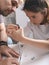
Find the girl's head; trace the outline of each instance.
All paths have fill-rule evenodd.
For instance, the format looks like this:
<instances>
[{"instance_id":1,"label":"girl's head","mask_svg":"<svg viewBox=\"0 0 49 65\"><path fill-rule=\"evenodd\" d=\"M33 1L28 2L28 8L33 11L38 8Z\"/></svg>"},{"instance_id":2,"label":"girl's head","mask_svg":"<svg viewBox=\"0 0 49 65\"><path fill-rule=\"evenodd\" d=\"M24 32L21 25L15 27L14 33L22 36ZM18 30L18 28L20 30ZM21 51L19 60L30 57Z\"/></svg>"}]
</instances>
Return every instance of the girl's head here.
<instances>
[{"instance_id":1,"label":"girl's head","mask_svg":"<svg viewBox=\"0 0 49 65\"><path fill-rule=\"evenodd\" d=\"M28 17L29 17L31 22L38 25L39 24L44 24L48 22L47 19L47 15L48 13L47 12L48 6L45 0L26 0L24 5L23 9L26 13Z\"/></svg>"}]
</instances>

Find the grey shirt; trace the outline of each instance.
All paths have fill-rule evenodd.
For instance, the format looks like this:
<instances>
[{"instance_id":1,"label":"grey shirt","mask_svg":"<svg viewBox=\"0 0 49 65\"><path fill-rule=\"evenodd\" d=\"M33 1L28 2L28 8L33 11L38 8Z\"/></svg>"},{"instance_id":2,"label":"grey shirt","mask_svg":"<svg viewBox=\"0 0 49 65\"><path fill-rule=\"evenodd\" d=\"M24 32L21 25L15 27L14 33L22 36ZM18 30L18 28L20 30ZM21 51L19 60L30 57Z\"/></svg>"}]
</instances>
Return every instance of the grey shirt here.
<instances>
[{"instance_id":1,"label":"grey shirt","mask_svg":"<svg viewBox=\"0 0 49 65\"><path fill-rule=\"evenodd\" d=\"M8 26L6 25L13 23L11 24L16 24L16 20L15 16L16 18L15 12L12 12L11 14L6 17L4 17L5 21L4 22L6 26ZM8 37L8 43L9 45L10 43L9 42L16 44L14 43L18 43L13 40L10 40L12 39Z\"/></svg>"},{"instance_id":2,"label":"grey shirt","mask_svg":"<svg viewBox=\"0 0 49 65\"><path fill-rule=\"evenodd\" d=\"M4 22L4 18L1 14L0 16L0 23L3 23Z\"/></svg>"},{"instance_id":3,"label":"grey shirt","mask_svg":"<svg viewBox=\"0 0 49 65\"><path fill-rule=\"evenodd\" d=\"M15 12L13 12L6 17L5 18L5 22L4 20L5 25L12 24L10 23L15 24L16 24L16 20L15 16L16 18Z\"/></svg>"}]
</instances>

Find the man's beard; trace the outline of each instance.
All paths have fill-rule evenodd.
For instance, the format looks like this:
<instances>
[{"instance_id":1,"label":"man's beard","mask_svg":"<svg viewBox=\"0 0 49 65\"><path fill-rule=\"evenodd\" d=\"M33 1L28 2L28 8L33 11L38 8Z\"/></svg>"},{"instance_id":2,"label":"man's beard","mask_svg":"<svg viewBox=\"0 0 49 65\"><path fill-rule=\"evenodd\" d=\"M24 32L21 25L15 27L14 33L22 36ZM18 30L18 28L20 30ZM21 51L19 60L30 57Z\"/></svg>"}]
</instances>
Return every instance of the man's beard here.
<instances>
[{"instance_id":1,"label":"man's beard","mask_svg":"<svg viewBox=\"0 0 49 65\"><path fill-rule=\"evenodd\" d=\"M5 11L1 11L0 9L0 14L4 16L8 16L3 12Z\"/></svg>"},{"instance_id":2,"label":"man's beard","mask_svg":"<svg viewBox=\"0 0 49 65\"><path fill-rule=\"evenodd\" d=\"M13 12L8 12L8 13L5 11L1 11L0 9L0 14L4 16L7 16L11 13Z\"/></svg>"}]
</instances>

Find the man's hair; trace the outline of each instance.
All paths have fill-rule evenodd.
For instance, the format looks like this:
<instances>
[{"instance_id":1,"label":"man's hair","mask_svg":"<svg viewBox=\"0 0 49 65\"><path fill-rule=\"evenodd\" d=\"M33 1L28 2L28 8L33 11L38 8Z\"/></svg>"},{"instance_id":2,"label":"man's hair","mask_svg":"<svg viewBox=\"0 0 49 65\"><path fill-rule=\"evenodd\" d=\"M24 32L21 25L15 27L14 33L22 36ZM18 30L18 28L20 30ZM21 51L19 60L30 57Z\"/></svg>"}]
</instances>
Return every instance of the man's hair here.
<instances>
[{"instance_id":1,"label":"man's hair","mask_svg":"<svg viewBox=\"0 0 49 65\"><path fill-rule=\"evenodd\" d=\"M49 7L48 6L48 5L46 1L44 0L25 0L24 6L23 9L24 10L30 11L35 13L40 12L45 15L45 13L46 13L44 9ZM44 20L41 24L43 24L47 22L47 14Z\"/></svg>"}]
</instances>

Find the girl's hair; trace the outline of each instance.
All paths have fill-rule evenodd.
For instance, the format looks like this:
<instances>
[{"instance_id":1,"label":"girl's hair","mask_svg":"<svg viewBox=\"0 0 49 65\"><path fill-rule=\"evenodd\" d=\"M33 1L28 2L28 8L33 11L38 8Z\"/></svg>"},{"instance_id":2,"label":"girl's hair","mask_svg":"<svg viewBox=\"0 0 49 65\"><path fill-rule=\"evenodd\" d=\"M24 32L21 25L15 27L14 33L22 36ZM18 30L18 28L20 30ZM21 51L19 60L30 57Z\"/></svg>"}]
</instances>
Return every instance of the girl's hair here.
<instances>
[{"instance_id":1,"label":"girl's hair","mask_svg":"<svg viewBox=\"0 0 49 65\"><path fill-rule=\"evenodd\" d=\"M35 13L40 12L45 15L45 13L46 13L44 9L49 7L48 6L48 5L46 1L44 0L25 0L24 6L23 9L24 10L30 11ZM45 18L41 24L44 24L48 22L47 20L47 16L46 14Z\"/></svg>"}]
</instances>

